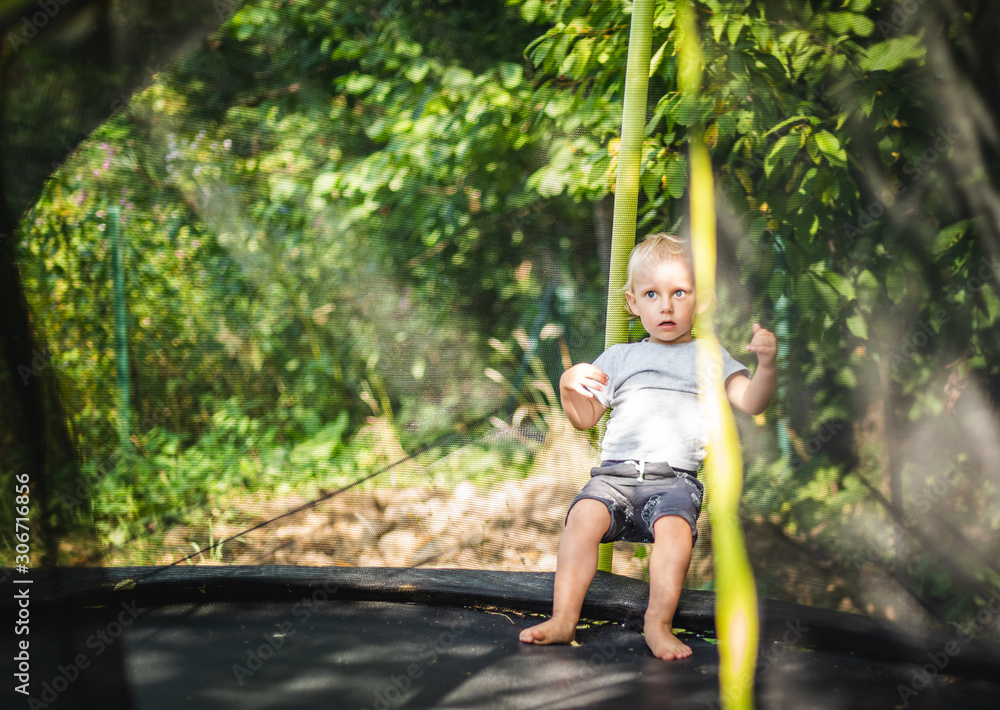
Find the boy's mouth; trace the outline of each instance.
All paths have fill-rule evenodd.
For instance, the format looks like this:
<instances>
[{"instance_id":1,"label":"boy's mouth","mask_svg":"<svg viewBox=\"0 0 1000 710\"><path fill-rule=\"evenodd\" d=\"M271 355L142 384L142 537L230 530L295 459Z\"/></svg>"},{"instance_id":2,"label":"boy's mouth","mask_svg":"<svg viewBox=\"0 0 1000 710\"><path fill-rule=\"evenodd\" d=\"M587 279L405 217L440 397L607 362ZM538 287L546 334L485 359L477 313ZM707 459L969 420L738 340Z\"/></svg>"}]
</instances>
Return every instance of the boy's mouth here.
<instances>
[{"instance_id":1,"label":"boy's mouth","mask_svg":"<svg viewBox=\"0 0 1000 710\"><path fill-rule=\"evenodd\" d=\"M664 327L670 327L676 325L674 321L670 320L667 320L660 323L660 325Z\"/></svg>"}]
</instances>

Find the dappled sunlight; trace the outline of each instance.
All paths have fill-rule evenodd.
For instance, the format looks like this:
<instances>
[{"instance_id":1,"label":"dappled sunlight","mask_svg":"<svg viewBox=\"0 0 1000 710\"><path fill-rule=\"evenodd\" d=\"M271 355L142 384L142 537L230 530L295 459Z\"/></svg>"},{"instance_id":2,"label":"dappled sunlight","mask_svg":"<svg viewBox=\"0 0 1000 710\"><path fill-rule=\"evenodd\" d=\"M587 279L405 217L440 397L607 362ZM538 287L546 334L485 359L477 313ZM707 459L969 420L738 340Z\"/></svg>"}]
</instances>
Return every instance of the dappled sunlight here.
<instances>
[{"instance_id":1,"label":"dappled sunlight","mask_svg":"<svg viewBox=\"0 0 1000 710\"><path fill-rule=\"evenodd\" d=\"M399 566L552 572L568 506L597 462L597 433L574 430L558 399L560 373L601 353L608 304L609 204L617 185L628 4L536 2L376 5L250 0L210 34L114 92L116 107L38 104L65 124L50 136L34 135L23 111L63 92L53 48L40 38L5 57L26 73L1 87L11 119L0 127L8 197L28 212L0 213L0 250L11 293L0 378L0 479L30 467L32 505L49 564ZM972 618L998 584L1000 287L995 92L976 50L990 26L980 9L953 15L947 3L929 0L915 13L875 3L702 3L697 18L706 64L700 99L680 96L674 3L655 3L636 221L638 234L687 230L691 138L702 125L717 194L716 330L723 345L753 372L758 358L745 348L757 322L778 337L778 389L770 408L754 417L737 414L746 480L739 514L760 596L937 628ZM711 591L716 583L707 487L687 587ZM639 580L648 574L649 546L618 543L612 570ZM979 635L1000 635L994 622L976 627ZM75 114L101 112L101 126Z\"/></svg>"}]
</instances>

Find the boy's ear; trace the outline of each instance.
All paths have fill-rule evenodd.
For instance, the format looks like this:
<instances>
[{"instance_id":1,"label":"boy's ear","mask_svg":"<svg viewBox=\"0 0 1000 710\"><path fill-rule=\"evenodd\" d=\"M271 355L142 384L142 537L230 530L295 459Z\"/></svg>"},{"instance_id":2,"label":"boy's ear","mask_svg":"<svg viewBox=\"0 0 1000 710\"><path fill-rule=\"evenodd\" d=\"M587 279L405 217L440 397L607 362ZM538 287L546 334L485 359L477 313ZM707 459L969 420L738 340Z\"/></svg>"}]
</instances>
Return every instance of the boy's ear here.
<instances>
[{"instance_id":1,"label":"boy's ear","mask_svg":"<svg viewBox=\"0 0 1000 710\"><path fill-rule=\"evenodd\" d=\"M634 296L629 290L624 293L626 304L626 310L632 315L638 317L638 315L635 311Z\"/></svg>"}]
</instances>

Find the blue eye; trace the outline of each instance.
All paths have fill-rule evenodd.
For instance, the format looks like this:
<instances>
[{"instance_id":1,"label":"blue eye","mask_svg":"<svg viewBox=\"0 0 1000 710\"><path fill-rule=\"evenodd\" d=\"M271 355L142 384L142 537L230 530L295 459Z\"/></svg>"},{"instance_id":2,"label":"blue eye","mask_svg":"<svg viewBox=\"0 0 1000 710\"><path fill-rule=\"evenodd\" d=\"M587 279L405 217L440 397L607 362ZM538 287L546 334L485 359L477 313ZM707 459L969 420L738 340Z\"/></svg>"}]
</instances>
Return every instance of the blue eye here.
<instances>
[{"instance_id":1,"label":"blue eye","mask_svg":"<svg viewBox=\"0 0 1000 710\"><path fill-rule=\"evenodd\" d=\"M674 296L677 298L682 298L686 296L687 292L681 289L679 289L674 292Z\"/></svg>"},{"instance_id":2,"label":"blue eye","mask_svg":"<svg viewBox=\"0 0 1000 710\"><path fill-rule=\"evenodd\" d=\"M644 294L646 298L651 299L656 297L656 292L651 290L646 292Z\"/></svg>"}]
</instances>

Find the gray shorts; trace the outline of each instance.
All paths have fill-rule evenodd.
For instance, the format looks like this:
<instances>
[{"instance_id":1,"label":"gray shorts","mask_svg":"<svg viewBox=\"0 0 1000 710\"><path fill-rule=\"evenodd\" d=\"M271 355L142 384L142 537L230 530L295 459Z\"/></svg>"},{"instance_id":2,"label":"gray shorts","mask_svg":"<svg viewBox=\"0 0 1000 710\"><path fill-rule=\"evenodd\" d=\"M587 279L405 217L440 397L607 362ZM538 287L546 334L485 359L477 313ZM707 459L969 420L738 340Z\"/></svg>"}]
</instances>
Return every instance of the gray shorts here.
<instances>
[{"instance_id":1,"label":"gray shorts","mask_svg":"<svg viewBox=\"0 0 1000 710\"><path fill-rule=\"evenodd\" d=\"M693 543L697 538L697 519L700 514L704 487L694 472L676 471L665 463L646 463L640 479L637 463L629 462L602 462L602 466L591 468L591 479L573 501L570 508L582 499L595 499L605 504L611 516L609 527L601 541L605 543L620 540L632 542L649 543L654 541L653 527L656 520L666 515L676 515L687 521L691 529Z\"/></svg>"}]
</instances>

